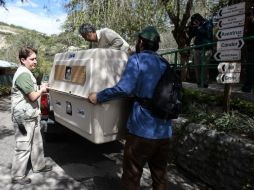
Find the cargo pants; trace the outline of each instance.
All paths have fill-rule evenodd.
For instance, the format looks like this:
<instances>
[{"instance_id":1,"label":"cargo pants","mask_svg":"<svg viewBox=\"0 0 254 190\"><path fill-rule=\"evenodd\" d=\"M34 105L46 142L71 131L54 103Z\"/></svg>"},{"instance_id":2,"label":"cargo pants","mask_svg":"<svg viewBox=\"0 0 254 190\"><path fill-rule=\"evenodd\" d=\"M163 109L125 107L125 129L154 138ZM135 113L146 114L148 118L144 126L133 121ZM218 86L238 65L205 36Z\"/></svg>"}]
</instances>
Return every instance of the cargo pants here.
<instances>
[{"instance_id":1,"label":"cargo pants","mask_svg":"<svg viewBox=\"0 0 254 190\"><path fill-rule=\"evenodd\" d=\"M167 177L167 166L169 151L169 147L170 139L148 139L128 134L126 140L124 151L123 166L123 173L121 181L121 190L140 190L140 182L145 164L148 163L149 168L151 173L151 177L153 182L153 190L167 190L167 186L168 182Z\"/></svg>"},{"instance_id":2,"label":"cargo pants","mask_svg":"<svg viewBox=\"0 0 254 190\"><path fill-rule=\"evenodd\" d=\"M36 118L27 120L23 120L23 122L17 122L14 117L13 122L14 122L15 138L15 147L14 156L12 164L12 169L11 173L14 178L23 177L26 175L27 165L30 157L31 159L32 169L35 170L33 171L42 169L45 165L45 160L44 156L43 143L40 126L40 122L39 118Z\"/></svg>"}]
</instances>

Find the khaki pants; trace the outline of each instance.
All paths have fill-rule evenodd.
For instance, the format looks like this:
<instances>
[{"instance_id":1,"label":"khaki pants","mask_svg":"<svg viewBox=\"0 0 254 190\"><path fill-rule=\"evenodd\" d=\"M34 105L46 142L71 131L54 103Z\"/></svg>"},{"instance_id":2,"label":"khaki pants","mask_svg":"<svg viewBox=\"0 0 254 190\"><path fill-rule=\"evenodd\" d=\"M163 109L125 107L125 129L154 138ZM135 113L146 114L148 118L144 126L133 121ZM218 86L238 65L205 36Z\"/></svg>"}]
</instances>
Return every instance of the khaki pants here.
<instances>
[{"instance_id":1,"label":"khaki pants","mask_svg":"<svg viewBox=\"0 0 254 190\"><path fill-rule=\"evenodd\" d=\"M147 139L128 134L126 138L126 142L124 150L123 171L121 189L128 190L140 190L140 179L142 175L144 166L147 162L151 172L151 176L153 183L153 190L167 190L167 165L169 150L169 145L170 139L157 139L155 140L151 139Z\"/></svg>"},{"instance_id":2,"label":"khaki pants","mask_svg":"<svg viewBox=\"0 0 254 190\"><path fill-rule=\"evenodd\" d=\"M16 141L15 148L14 156L12 164L12 177L22 177L26 175L27 166L29 158L31 158L31 162L33 170L38 170L42 169L45 165L45 162L43 146L43 142L40 129L39 119L35 119L31 120L25 120L22 122L23 124L15 122L15 120L14 119L15 141Z\"/></svg>"}]
</instances>

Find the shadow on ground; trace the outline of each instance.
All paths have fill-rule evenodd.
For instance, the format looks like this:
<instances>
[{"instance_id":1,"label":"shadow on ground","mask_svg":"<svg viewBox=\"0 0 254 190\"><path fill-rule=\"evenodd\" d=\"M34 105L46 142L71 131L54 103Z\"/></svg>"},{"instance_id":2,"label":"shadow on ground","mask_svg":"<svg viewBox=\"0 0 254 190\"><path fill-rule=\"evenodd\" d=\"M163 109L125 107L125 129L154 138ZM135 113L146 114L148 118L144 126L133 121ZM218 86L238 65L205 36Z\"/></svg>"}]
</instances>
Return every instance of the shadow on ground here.
<instances>
[{"instance_id":1,"label":"shadow on ground","mask_svg":"<svg viewBox=\"0 0 254 190\"><path fill-rule=\"evenodd\" d=\"M86 188L80 184L80 183L66 175L65 175L63 171L50 171L52 172L33 174L29 175L32 181L32 183L27 185L11 184L10 181L11 181L10 176L10 167L5 167L0 165L1 178L0 179L0 189L3 190L57 190L87 190L87 188ZM53 166L56 167L58 166Z\"/></svg>"},{"instance_id":2,"label":"shadow on ground","mask_svg":"<svg viewBox=\"0 0 254 190\"><path fill-rule=\"evenodd\" d=\"M68 175L72 177L83 185L89 190L105 190L120 189L120 178L122 154L123 145L118 141L102 144L95 144L89 141L67 129L63 129L60 133L47 135L46 139L46 143L44 143L45 149L45 155L52 158Z\"/></svg>"},{"instance_id":3,"label":"shadow on ground","mask_svg":"<svg viewBox=\"0 0 254 190\"><path fill-rule=\"evenodd\" d=\"M120 189L120 180L122 173L123 147L123 143L117 141L109 143L97 145L90 142L78 135L68 130L63 133L49 136L45 145L45 150L46 156L51 157L58 165L62 167L65 172L83 185L89 190L116 190ZM209 190L206 186L198 182L198 180L192 179L173 164L168 166L168 185L170 190ZM141 190L148 190L152 189L152 183L150 171L147 165L144 168L141 180Z\"/></svg>"},{"instance_id":4,"label":"shadow on ground","mask_svg":"<svg viewBox=\"0 0 254 190\"><path fill-rule=\"evenodd\" d=\"M6 126L0 125L0 139L2 139L6 137L14 135L14 131L10 129L9 130Z\"/></svg>"},{"instance_id":5,"label":"shadow on ground","mask_svg":"<svg viewBox=\"0 0 254 190\"><path fill-rule=\"evenodd\" d=\"M5 96L7 97L0 97L1 101L0 102L0 112L5 111L11 111L11 100L10 102L11 98L10 96Z\"/></svg>"}]
</instances>

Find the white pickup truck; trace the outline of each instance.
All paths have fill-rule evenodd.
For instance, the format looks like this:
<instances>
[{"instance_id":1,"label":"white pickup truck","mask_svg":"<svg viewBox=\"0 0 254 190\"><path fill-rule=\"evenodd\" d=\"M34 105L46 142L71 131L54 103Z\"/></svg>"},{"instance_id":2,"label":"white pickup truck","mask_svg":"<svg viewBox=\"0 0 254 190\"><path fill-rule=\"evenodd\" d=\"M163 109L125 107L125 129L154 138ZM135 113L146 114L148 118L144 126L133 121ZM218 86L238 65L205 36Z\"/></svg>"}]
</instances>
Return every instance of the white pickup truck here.
<instances>
[{"instance_id":1,"label":"white pickup truck","mask_svg":"<svg viewBox=\"0 0 254 190\"><path fill-rule=\"evenodd\" d=\"M96 92L108 87L115 85L119 80L122 73L125 67L128 57L126 53L122 51L109 49L90 49L73 52L68 52L56 54L54 59L54 63L48 80L49 86L49 93L45 94L41 97L42 119L42 123L46 129L53 127L55 122L57 122L96 144L104 143L116 140L120 138L127 121L131 105L128 99L120 99L111 101L96 105L91 104L87 98L90 92Z\"/></svg>"}]
</instances>

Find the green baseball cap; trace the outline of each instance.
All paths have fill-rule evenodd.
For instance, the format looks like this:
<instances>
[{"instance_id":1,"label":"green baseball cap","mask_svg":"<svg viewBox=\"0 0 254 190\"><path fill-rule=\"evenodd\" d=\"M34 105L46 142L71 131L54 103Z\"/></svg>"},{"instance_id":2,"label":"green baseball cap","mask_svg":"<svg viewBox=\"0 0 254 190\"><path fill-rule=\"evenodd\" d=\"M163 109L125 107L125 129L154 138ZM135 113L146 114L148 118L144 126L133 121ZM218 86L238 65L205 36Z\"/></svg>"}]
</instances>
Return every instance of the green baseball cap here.
<instances>
[{"instance_id":1,"label":"green baseball cap","mask_svg":"<svg viewBox=\"0 0 254 190\"><path fill-rule=\"evenodd\" d=\"M153 42L160 41L160 36L158 32L155 27L151 26L148 26L146 27L139 32L138 31L138 36L145 39L149 40Z\"/></svg>"}]
</instances>

